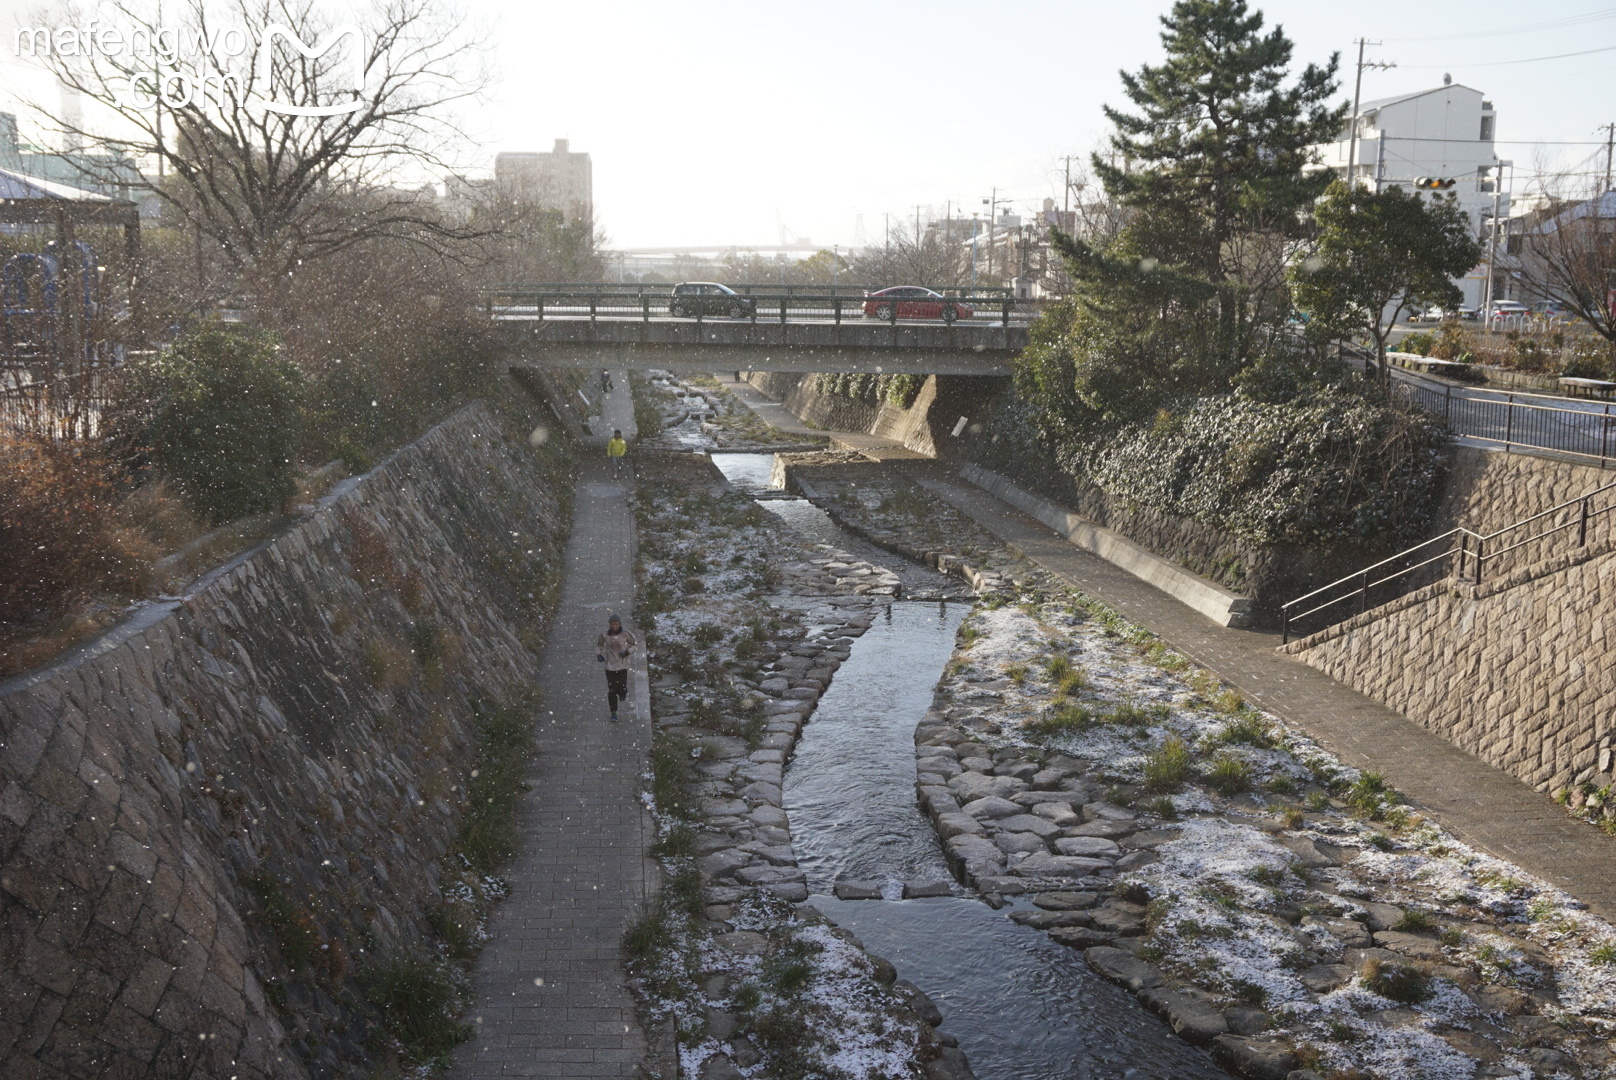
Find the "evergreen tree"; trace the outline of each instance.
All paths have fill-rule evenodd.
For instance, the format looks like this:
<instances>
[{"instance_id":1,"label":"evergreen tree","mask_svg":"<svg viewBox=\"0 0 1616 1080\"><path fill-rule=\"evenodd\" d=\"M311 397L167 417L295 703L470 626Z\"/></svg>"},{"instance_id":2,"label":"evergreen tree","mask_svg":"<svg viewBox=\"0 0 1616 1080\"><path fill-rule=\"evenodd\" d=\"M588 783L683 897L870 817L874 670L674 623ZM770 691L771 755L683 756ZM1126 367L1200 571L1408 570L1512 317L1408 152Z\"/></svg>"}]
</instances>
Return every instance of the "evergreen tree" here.
<instances>
[{"instance_id":1,"label":"evergreen tree","mask_svg":"<svg viewBox=\"0 0 1616 1080\"><path fill-rule=\"evenodd\" d=\"M1482 248L1471 234L1468 219L1452 196L1429 199L1395 186L1381 192L1353 191L1337 180L1314 212L1318 230L1316 252L1292 268L1295 301L1311 313L1310 335L1322 339L1364 335L1375 342L1377 360L1383 362L1387 339L1396 320L1415 303L1456 307L1463 295L1451 280L1470 271L1481 260Z\"/></svg>"},{"instance_id":2,"label":"evergreen tree","mask_svg":"<svg viewBox=\"0 0 1616 1080\"><path fill-rule=\"evenodd\" d=\"M1095 155L1094 167L1109 195L1126 209L1129 219L1116 240L1101 247L1067 237L1056 237L1078 284L1079 305L1057 363L1069 367L1079 396L1102 415L1138 415L1166 395L1225 390L1234 376L1272 344L1289 308L1284 269L1308 208L1330 182L1328 174L1305 175L1309 146L1335 138L1344 122L1345 108L1330 108L1338 57L1289 79L1292 45L1279 27L1263 33L1263 17L1240 0L1179 0L1162 20L1166 63L1122 74L1124 90L1136 111L1105 109L1115 128L1108 155Z\"/></svg>"}]
</instances>

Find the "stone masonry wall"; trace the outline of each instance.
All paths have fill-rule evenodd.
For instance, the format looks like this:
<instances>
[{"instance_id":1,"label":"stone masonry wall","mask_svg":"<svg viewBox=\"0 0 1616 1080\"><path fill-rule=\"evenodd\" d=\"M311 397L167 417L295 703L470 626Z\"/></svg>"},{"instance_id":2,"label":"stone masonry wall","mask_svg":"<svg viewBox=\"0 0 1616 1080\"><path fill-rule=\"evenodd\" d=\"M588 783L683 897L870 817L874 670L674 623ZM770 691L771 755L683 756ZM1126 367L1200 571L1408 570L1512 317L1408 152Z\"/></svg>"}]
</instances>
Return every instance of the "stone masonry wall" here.
<instances>
[{"instance_id":1,"label":"stone masonry wall","mask_svg":"<svg viewBox=\"0 0 1616 1080\"><path fill-rule=\"evenodd\" d=\"M1616 741L1616 670L1608 661L1616 640L1616 553L1608 539L1477 586L1433 585L1286 647L1297 658L1395 709L1466 750L1544 791L1553 791L1588 779L1606 785L1613 779L1613 745Z\"/></svg>"},{"instance_id":2,"label":"stone masonry wall","mask_svg":"<svg viewBox=\"0 0 1616 1080\"><path fill-rule=\"evenodd\" d=\"M534 652L565 529L564 484L538 474L538 459L481 405L469 406L367 475L347 482L278 537L221 568L182 598L149 603L103 639L41 670L0 684L0 1077L17 1078L185 1077L256 1080L369 1075L379 1047L360 988L366 974L432 948L428 914L453 884L444 862L459 829L459 801L475 750L474 701L523 694L537 669Z\"/></svg>"},{"instance_id":3,"label":"stone masonry wall","mask_svg":"<svg viewBox=\"0 0 1616 1080\"><path fill-rule=\"evenodd\" d=\"M1616 480L1616 471L1574 464L1531 455L1499 452L1459 446L1453 447L1449 474L1433 528L1434 535L1460 525L1485 534L1544 511Z\"/></svg>"}]
</instances>

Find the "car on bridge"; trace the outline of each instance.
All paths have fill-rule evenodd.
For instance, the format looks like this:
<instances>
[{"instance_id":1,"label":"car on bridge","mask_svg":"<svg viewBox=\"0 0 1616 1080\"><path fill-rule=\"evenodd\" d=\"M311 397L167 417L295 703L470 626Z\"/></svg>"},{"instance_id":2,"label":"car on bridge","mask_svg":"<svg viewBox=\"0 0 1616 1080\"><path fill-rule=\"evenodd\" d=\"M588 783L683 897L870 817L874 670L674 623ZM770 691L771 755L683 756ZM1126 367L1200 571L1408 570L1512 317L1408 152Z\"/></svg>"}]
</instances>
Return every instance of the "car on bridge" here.
<instances>
[{"instance_id":1,"label":"car on bridge","mask_svg":"<svg viewBox=\"0 0 1616 1080\"><path fill-rule=\"evenodd\" d=\"M947 324L961 318L971 318L974 312L970 305L946 297L930 289L914 286L900 286L867 293L863 311L865 317L893 321L902 318L941 319Z\"/></svg>"},{"instance_id":2,"label":"car on bridge","mask_svg":"<svg viewBox=\"0 0 1616 1080\"><path fill-rule=\"evenodd\" d=\"M729 316L734 318L755 317L757 310L756 298L737 293L723 284L708 282L687 282L675 285L669 307L670 315L676 317L707 315Z\"/></svg>"}]
</instances>

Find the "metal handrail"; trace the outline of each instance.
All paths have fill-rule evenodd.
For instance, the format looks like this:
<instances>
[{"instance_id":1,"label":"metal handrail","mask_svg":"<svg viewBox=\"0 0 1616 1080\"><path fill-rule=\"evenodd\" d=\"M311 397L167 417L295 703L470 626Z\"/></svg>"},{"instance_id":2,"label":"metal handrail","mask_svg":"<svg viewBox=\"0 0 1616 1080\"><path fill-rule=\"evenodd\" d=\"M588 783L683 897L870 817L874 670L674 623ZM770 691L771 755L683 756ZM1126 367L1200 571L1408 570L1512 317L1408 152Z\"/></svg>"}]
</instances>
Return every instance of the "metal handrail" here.
<instances>
[{"instance_id":1,"label":"metal handrail","mask_svg":"<svg viewBox=\"0 0 1616 1080\"><path fill-rule=\"evenodd\" d=\"M1616 402L1592 402L1573 409L1570 397L1477 387L1465 389L1456 397L1455 386L1401 370L1394 386L1402 397L1440 418L1456 434L1488 443L1501 444L1507 450L1521 448L1552 453L1609 467L1616 465Z\"/></svg>"},{"instance_id":2,"label":"metal handrail","mask_svg":"<svg viewBox=\"0 0 1616 1080\"><path fill-rule=\"evenodd\" d=\"M1589 522L1616 510L1616 500L1596 510L1592 508L1593 499L1616 490L1616 481L1486 534L1480 534L1461 526L1422 542L1281 605L1282 619L1282 643L1288 643L1293 623L1354 599L1358 601L1358 614L1368 610L1370 594L1377 587L1409 577L1422 568L1458 555L1451 577L1463 581L1467 556L1474 566L1474 584L1483 582L1485 564L1574 527L1578 530L1576 546L1585 546ZM1578 509L1576 518L1492 551L1488 551L1488 543L1573 507ZM1423 549L1444 542L1448 546L1437 554L1377 579L1371 577L1375 571L1404 559ZM1349 585L1349 590L1304 610L1292 610L1320 596ZM1467 542L1473 540L1475 546L1472 552ZM1396 598L1387 596L1380 604Z\"/></svg>"},{"instance_id":3,"label":"metal handrail","mask_svg":"<svg viewBox=\"0 0 1616 1080\"><path fill-rule=\"evenodd\" d=\"M570 314L582 315L586 310L591 322L603 315L651 320L653 301L661 318L662 309L678 299L670 293L603 293L595 291L553 291L523 286L505 289L493 288L483 290L483 308L491 319L499 309L532 310L541 322L548 315L563 314L555 309L570 308ZM870 297L861 291L857 294L823 293L760 294L756 295L737 294L735 301L750 301L751 310L744 316L755 323L763 312L772 309L770 318L786 324L795 313L812 312L817 318L828 313L838 324L845 314L861 316L866 303L891 304L894 311L907 300ZM1036 303L1003 294L989 295L977 294L944 296L948 303L968 305L977 310L976 326L995 321L1009 327L1013 317L1031 313ZM698 322L714 316L699 312L693 316ZM691 297L692 307L704 298Z\"/></svg>"}]
</instances>

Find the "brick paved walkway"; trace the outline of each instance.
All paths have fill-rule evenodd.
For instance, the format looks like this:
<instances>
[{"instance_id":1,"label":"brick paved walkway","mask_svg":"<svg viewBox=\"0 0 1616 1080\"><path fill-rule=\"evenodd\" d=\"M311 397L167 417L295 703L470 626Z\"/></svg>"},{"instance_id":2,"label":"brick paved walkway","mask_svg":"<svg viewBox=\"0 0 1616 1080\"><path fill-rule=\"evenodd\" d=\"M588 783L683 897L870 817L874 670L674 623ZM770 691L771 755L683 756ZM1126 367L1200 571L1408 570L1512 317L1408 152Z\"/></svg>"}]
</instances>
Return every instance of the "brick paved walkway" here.
<instances>
[{"instance_id":1,"label":"brick paved walkway","mask_svg":"<svg viewBox=\"0 0 1616 1080\"><path fill-rule=\"evenodd\" d=\"M450 1077L461 1080L508 1077L552 1078L633 1077L647 1049L624 978L621 937L655 886L654 865L646 856L653 829L638 800L650 732L643 655L621 723L610 725L594 642L612 611L631 619L635 533L627 486L612 482L601 439L584 451L558 614L541 662L542 715L520 820L524 846L505 874L512 892L497 908L488 928L491 936L474 972L476 1003L468 1014L478 1033L458 1051ZM626 373L618 372L605 418L628 433L633 431Z\"/></svg>"},{"instance_id":2,"label":"brick paved walkway","mask_svg":"<svg viewBox=\"0 0 1616 1080\"><path fill-rule=\"evenodd\" d=\"M1401 793L1465 842L1514 863L1571 893L1607 919L1616 920L1616 842L1589 825L1573 820L1543 794L1442 739L1411 720L1302 663L1276 653L1278 634L1221 627L1141 580L1070 543L1039 522L931 463L904 466L907 473L1003 539L1010 547L1159 636L1265 708L1307 732L1351 765L1381 770Z\"/></svg>"}]
</instances>

